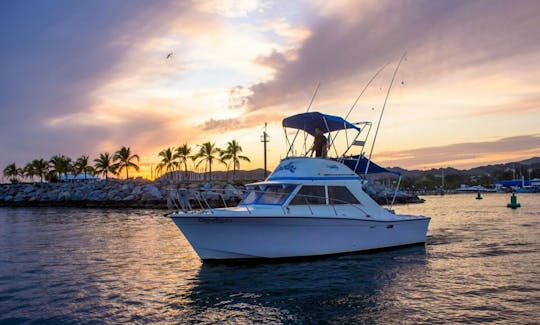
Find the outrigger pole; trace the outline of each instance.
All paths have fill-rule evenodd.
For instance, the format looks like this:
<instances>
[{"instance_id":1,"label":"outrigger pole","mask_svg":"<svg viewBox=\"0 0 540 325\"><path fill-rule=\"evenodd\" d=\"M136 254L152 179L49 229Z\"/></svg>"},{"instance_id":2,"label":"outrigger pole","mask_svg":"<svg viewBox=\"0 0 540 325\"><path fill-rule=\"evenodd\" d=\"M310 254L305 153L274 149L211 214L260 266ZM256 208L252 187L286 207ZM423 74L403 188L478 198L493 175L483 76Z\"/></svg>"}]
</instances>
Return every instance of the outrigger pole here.
<instances>
[{"instance_id":1,"label":"outrigger pole","mask_svg":"<svg viewBox=\"0 0 540 325\"><path fill-rule=\"evenodd\" d=\"M318 82L318 83L307 108L306 112L310 112L309 111L316 95L318 91L320 86L320 82ZM299 134L299 129L297 129L296 133L292 141L292 142L289 143L289 148L287 152L286 157L288 157L288 156L291 151L298 134ZM286 139L288 140L286 130L284 130Z\"/></svg>"},{"instance_id":2,"label":"outrigger pole","mask_svg":"<svg viewBox=\"0 0 540 325\"><path fill-rule=\"evenodd\" d=\"M371 78L364 87L350 108L348 112L345 117L345 121L347 119L357 104L359 100L361 97L371 84L382 71L389 65L391 61L389 61L380 68L379 69ZM334 142L338 135L340 131L339 129L338 131L334 137L333 137L331 145L333 145ZM349 150L347 149L344 153L343 156ZM368 134L367 136L369 136L369 132ZM367 141L367 137L366 138Z\"/></svg>"},{"instance_id":3,"label":"outrigger pole","mask_svg":"<svg viewBox=\"0 0 540 325\"><path fill-rule=\"evenodd\" d=\"M402 62L406 55L406 52L404 52L400 59L396 68L393 74L384 102L378 122L373 141L372 145L370 149L370 152L366 166L364 177L368 176L367 175L371 160L371 158L375 144L378 133L378 132L380 125L389 96L394 81L397 73Z\"/></svg>"}]
</instances>

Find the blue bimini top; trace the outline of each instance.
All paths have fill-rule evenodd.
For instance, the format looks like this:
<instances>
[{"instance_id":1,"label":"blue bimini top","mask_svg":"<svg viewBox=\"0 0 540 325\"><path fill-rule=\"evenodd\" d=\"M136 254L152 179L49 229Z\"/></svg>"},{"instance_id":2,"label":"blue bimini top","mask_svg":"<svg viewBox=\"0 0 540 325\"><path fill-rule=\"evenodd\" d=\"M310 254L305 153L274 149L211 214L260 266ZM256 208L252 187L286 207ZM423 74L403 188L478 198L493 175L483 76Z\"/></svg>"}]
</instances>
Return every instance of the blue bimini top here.
<instances>
[{"instance_id":1,"label":"blue bimini top","mask_svg":"<svg viewBox=\"0 0 540 325\"><path fill-rule=\"evenodd\" d=\"M329 115L318 112L307 112L288 117L283 120L282 125L285 127L302 130L315 137L315 128L320 127L323 131L325 133L346 129L354 129L360 132L361 130L359 127L338 116Z\"/></svg>"}]
</instances>

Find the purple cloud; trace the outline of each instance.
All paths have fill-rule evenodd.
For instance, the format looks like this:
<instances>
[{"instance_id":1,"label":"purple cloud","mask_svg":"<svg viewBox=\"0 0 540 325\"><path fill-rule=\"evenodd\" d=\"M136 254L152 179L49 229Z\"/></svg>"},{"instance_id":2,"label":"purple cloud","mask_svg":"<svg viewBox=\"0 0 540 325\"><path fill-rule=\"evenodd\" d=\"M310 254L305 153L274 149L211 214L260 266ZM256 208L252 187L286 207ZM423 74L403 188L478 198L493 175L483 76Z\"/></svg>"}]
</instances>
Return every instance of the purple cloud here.
<instances>
[{"instance_id":1,"label":"purple cloud","mask_svg":"<svg viewBox=\"0 0 540 325\"><path fill-rule=\"evenodd\" d=\"M299 94L310 93L314 83L321 81L326 87L339 86L361 75L372 73L389 60L397 60L403 51L408 50L409 64L416 77L434 77L448 70L478 66L486 62L512 57L540 50L540 1L521 1L517 4L510 1L412 1L388 1L372 12L363 15L361 6L342 9L347 14L320 18L312 23L310 36L299 49L295 60L287 60L285 56L275 52L257 60L277 69L275 79L251 85L253 95L249 97L249 109L254 110L297 100ZM357 20L343 19L357 13L361 18Z\"/></svg>"}]
</instances>

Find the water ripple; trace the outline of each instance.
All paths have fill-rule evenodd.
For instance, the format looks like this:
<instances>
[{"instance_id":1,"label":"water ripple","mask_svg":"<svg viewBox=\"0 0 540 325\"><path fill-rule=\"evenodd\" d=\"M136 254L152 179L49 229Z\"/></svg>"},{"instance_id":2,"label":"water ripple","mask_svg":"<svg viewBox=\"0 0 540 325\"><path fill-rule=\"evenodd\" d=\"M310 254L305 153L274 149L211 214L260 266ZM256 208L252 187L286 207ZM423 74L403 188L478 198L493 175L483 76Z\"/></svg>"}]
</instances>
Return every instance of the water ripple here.
<instances>
[{"instance_id":1,"label":"water ripple","mask_svg":"<svg viewBox=\"0 0 540 325\"><path fill-rule=\"evenodd\" d=\"M268 324L325 323L332 324L355 323L390 324L489 323L535 323L540 313L540 202L538 195L520 196L522 208L515 212L505 208L507 196L485 195L481 203L468 196L428 197L424 205L397 206L398 212L429 215L433 217L426 245L372 253L274 263L215 264L203 265L173 223L162 215L162 211L142 210L32 209L0 209L0 323L56 324L149 323L230 324L247 323Z\"/></svg>"}]
</instances>

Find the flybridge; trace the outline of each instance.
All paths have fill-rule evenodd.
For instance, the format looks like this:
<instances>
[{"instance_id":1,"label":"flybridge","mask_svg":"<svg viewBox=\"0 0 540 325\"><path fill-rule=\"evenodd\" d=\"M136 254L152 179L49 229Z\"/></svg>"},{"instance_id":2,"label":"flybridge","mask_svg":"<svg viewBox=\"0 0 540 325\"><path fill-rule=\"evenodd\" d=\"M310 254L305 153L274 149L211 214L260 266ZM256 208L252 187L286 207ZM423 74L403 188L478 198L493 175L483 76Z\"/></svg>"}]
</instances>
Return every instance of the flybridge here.
<instances>
[{"instance_id":1,"label":"flybridge","mask_svg":"<svg viewBox=\"0 0 540 325\"><path fill-rule=\"evenodd\" d=\"M315 136L315 128L319 127L328 138L329 147L330 147L328 159L340 162L353 170L356 174L360 175L372 173L391 173L399 175L399 173L388 170L372 162L367 158L362 153L371 129L371 122L363 122L353 123L346 120L341 117L317 112L307 112L288 117L283 120L282 124L285 130L286 138L289 149L287 153L287 157L303 157L307 156L308 149L307 140L307 135ZM300 149L301 154L294 155L295 150L293 150L295 142L298 138L299 131L303 131L306 135L302 137L303 139L303 148ZM345 149L341 153L336 144L336 140L341 135L345 144ZM296 129L297 131L292 140L290 140L286 128ZM289 164L280 165L275 172L281 169L296 168ZM355 147L359 148L361 153L347 156L347 155ZM356 133L351 137L350 132Z\"/></svg>"},{"instance_id":2,"label":"flybridge","mask_svg":"<svg viewBox=\"0 0 540 325\"><path fill-rule=\"evenodd\" d=\"M283 160L280 164L268 178L267 181L307 181L330 180L357 180L360 178L348 168L342 164L339 164L331 160L319 158L291 157Z\"/></svg>"}]
</instances>

